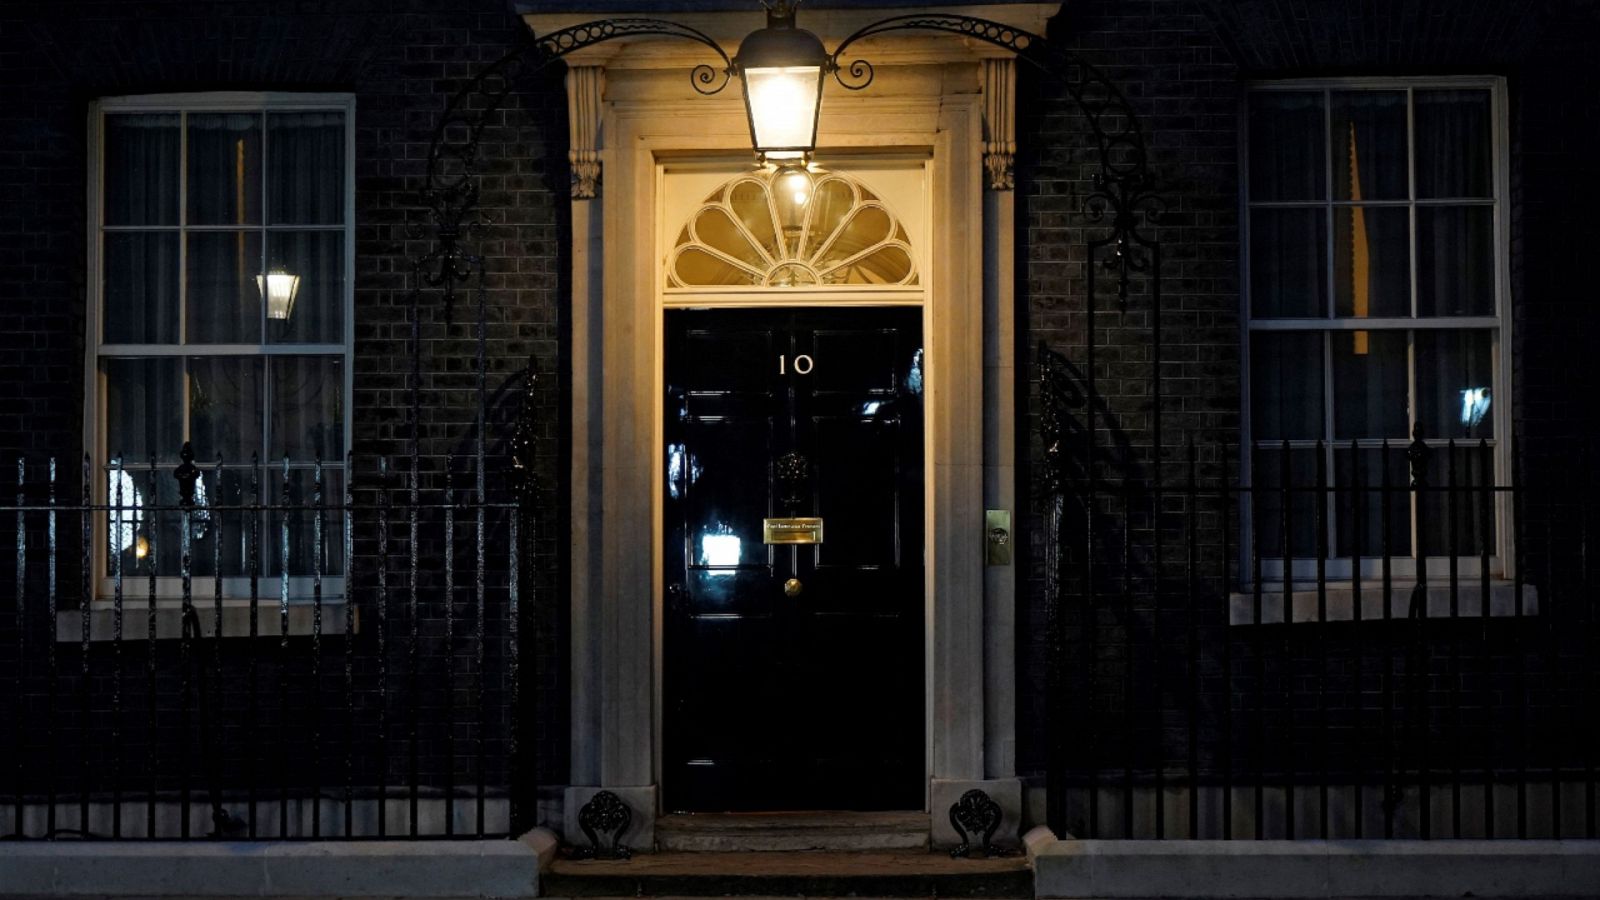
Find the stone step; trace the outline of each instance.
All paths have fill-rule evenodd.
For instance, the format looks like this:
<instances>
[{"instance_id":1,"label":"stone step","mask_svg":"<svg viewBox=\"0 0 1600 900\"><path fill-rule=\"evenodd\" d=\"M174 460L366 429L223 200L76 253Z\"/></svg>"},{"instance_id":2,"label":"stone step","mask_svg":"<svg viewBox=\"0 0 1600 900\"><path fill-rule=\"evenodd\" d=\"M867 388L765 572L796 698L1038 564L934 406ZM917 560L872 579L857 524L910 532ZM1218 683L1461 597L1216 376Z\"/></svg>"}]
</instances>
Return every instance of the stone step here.
<instances>
[{"instance_id":1,"label":"stone step","mask_svg":"<svg viewBox=\"0 0 1600 900\"><path fill-rule=\"evenodd\" d=\"M888 850L867 852L665 852L641 854L627 861L557 859L541 879L541 893L551 897L708 897L712 896L779 897L959 897L1032 898L1034 880L1026 858L1018 855L986 859L952 859L944 852L920 850Z\"/></svg>"},{"instance_id":2,"label":"stone step","mask_svg":"<svg viewBox=\"0 0 1600 900\"><path fill-rule=\"evenodd\" d=\"M929 817L925 812L807 812L797 813L730 813L669 815L656 820L656 849L671 852L706 852L863 851L903 849L926 849L929 845Z\"/></svg>"}]
</instances>

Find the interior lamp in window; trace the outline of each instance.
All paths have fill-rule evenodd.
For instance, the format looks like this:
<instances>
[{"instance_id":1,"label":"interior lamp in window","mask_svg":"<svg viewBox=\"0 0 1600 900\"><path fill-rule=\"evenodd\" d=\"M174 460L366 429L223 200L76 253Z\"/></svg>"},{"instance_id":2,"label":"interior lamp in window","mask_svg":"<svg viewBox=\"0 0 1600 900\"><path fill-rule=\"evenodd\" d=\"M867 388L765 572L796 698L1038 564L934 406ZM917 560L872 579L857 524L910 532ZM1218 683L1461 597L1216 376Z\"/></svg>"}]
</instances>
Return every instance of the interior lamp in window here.
<instances>
[{"instance_id":1,"label":"interior lamp in window","mask_svg":"<svg viewBox=\"0 0 1600 900\"><path fill-rule=\"evenodd\" d=\"M750 34L742 41L733 66L742 79L753 146L762 161L805 160L815 148L823 78L830 59L820 39L812 32L796 27L794 5L790 0L776 0L767 9L767 26Z\"/></svg>"},{"instance_id":2,"label":"interior lamp in window","mask_svg":"<svg viewBox=\"0 0 1600 900\"><path fill-rule=\"evenodd\" d=\"M1461 425L1469 428L1478 426L1488 413L1491 401L1490 388L1486 387L1477 387L1460 390L1461 404Z\"/></svg>"},{"instance_id":3,"label":"interior lamp in window","mask_svg":"<svg viewBox=\"0 0 1600 900\"><path fill-rule=\"evenodd\" d=\"M290 317L301 278L290 273L279 265L264 275L258 275L256 279L267 309L267 318L277 320L286 320Z\"/></svg>"}]
</instances>

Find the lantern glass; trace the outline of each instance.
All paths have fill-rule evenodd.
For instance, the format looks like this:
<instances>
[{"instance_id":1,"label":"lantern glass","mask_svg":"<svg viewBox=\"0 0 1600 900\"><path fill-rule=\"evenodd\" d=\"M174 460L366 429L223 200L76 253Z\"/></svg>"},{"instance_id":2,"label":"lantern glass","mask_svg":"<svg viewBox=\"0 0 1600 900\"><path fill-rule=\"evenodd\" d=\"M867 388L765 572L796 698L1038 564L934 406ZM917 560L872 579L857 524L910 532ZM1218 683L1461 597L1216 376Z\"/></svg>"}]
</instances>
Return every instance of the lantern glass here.
<instances>
[{"instance_id":1,"label":"lantern glass","mask_svg":"<svg viewBox=\"0 0 1600 900\"><path fill-rule=\"evenodd\" d=\"M778 214L779 222L791 246L798 246L800 233L804 225L814 187L813 179L803 164L791 161L779 168L772 179L773 205Z\"/></svg>"},{"instance_id":2,"label":"lantern glass","mask_svg":"<svg viewBox=\"0 0 1600 900\"><path fill-rule=\"evenodd\" d=\"M757 152L767 159L774 160L803 158L815 145L822 68L812 64L780 67L746 68L743 73L748 111Z\"/></svg>"},{"instance_id":3,"label":"lantern glass","mask_svg":"<svg viewBox=\"0 0 1600 900\"><path fill-rule=\"evenodd\" d=\"M286 320L290 317L300 282L299 276L293 275L278 267L264 276L258 275L256 279L266 306L268 319Z\"/></svg>"}]
</instances>

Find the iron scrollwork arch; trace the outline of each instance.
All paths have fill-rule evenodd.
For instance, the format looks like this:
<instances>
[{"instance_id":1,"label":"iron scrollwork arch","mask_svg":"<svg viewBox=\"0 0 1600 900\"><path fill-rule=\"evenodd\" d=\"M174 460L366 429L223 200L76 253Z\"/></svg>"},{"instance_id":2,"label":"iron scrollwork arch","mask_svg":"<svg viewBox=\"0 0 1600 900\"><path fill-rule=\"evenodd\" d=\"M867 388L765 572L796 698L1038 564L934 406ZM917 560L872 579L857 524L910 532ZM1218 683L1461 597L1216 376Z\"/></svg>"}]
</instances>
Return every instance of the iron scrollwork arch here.
<instances>
[{"instance_id":1,"label":"iron scrollwork arch","mask_svg":"<svg viewBox=\"0 0 1600 900\"><path fill-rule=\"evenodd\" d=\"M1098 245L1112 248L1110 256L1101 264L1116 275L1118 303L1126 303L1132 278L1149 271L1156 241L1144 232L1144 227L1158 222L1166 207L1161 184L1151 173L1145 139L1132 103L1098 67L1074 58L1039 35L995 21L970 16L935 14L910 14L887 18L861 28L844 39L834 50L827 65L837 82L846 89L860 91L871 85L875 74L871 63L858 57L845 63L847 51L860 40L895 31L931 31L982 41L1016 53L1017 58L1059 82L1084 115L1096 144L1100 167L1083 207L1091 222L1110 224L1110 232Z\"/></svg>"},{"instance_id":2,"label":"iron scrollwork arch","mask_svg":"<svg viewBox=\"0 0 1600 900\"><path fill-rule=\"evenodd\" d=\"M668 20L649 18L623 18L582 23L535 38L530 46L518 48L485 67L452 97L433 132L420 205L431 227L436 245L413 262L413 299L426 287L442 291L447 310L453 305L458 287L481 273L482 258L466 249L465 237L485 223L480 212L480 140L512 91L533 75L574 52L614 39L645 36L683 39L706 46L722 65L700 64L690 71L691 86L700 94L713 95L726 88L735 73L732 60L714 39L697 29Z\"/></svg>"}]
</instances>

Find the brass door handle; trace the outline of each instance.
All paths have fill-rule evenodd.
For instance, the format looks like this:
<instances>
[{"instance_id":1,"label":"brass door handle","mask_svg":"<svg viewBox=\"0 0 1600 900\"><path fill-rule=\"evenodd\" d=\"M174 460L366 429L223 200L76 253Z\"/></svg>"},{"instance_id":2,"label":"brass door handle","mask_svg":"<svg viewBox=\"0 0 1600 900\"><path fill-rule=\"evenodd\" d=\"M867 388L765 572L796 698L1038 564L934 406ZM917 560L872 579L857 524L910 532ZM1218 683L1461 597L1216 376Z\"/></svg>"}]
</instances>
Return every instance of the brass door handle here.
<instances>
[{"instance_id":1,"label":"brass door handle","mask_svg":"<svg viewBox=\"0 0 1600 900\"><path fill-rule=\"evenodd\" d=\"M783 591L786 597L793 598L801 594L803 587L802 582L797 578L790 578L783 584Z\"/></svg>"}]
</instances>

